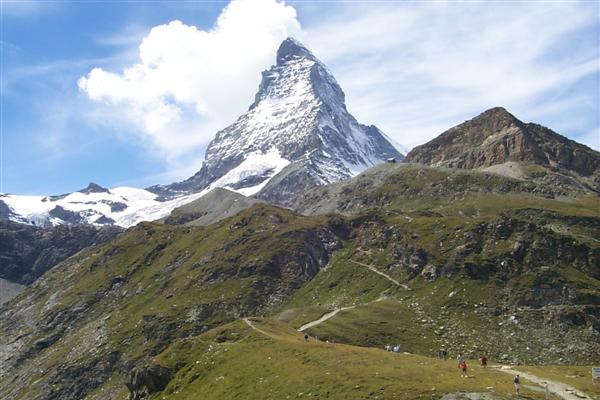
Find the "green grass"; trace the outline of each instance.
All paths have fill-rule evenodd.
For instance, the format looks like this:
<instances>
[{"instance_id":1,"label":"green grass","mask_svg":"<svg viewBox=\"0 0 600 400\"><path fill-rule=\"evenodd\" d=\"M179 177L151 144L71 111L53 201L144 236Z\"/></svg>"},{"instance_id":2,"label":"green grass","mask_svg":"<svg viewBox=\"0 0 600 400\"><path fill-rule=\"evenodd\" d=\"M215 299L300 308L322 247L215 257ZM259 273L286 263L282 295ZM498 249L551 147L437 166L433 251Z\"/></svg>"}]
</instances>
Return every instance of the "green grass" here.
<instances>
[{"instance_id":1,"label":"green grass","mask_svg":"<svg viewBox=\"0 0 600 400\"><path fill-rule=\"evenodd\" d=\"M391 399L441 398L444 393L469 392L483 392L495 394L500 398L512 398L513 389L510 376L490 369L484 370L476 366L474 360L468 378L461 378L454 361L444 361L416 355L386 353L382 350L357 347L349 345L305 342L300 334L272 320L261 320L253 323L274 338L267 337L238 322L222 328L235 333L237 339L219 343L214 340L221 333L219 328L200 337L175 343L157 359L170 368L180 367L178 372L165 391L154 395L152 399L196 399L201 395L203 399L280 399L295 398L362 399L370 398ZM542 399L539 393L524 389L523 397L531 399Z\"/></svg>"}]
</instances>

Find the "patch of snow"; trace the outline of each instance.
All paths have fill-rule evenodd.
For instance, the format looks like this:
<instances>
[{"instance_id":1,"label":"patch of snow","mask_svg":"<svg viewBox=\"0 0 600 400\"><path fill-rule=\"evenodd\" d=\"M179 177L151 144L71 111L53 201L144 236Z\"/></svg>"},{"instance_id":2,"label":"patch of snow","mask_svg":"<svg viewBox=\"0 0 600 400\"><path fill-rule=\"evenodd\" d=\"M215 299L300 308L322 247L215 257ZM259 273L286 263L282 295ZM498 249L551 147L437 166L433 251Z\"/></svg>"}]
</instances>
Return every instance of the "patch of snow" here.
<instances>
[{"instance_id":1,"label":"patch of snow","mask_svg":"<svg viewBox=\"0 0 600 400\"><path fill-rule=\"evenodd\" d=\"M234 191L246 196L250 196L258 192L268 183L271 178L277 174L291 162L281 156L279 150L275 148L271 148L265 153L258 151L248 154L245 160L222 177L209 186L210 189L221 187ZM247 187L234 190L234 186L244 180L256 176L267 176L264 180L258 184L251 187Z\"/></svg>"},{"instance_id":2,"label":"patch of snow","mask_svg":"<svg viewBox=\"0 0 600 400\"><path fill-rule=\"evenodd\" d=\"M170 201L162 202L156 200L157 195L147 190L122 186L111 189L107 192L89 193L74 192L61 197L11 195L3 195L2 199L15 215L11 219L16 222L23 222L38 226L63 224L66 222L61 219L50 215L51 211L58 206L68 211L79 213L87 224L99 225L97 221L103 217L109 218L115 221L116 225L124 227L129 227L143 221L160 219L167 215L175 208L181 205L194 200L207 192L180 197ZM114 211L111 208L111 204L121 206Z\"/></svg>"}]
</instances>

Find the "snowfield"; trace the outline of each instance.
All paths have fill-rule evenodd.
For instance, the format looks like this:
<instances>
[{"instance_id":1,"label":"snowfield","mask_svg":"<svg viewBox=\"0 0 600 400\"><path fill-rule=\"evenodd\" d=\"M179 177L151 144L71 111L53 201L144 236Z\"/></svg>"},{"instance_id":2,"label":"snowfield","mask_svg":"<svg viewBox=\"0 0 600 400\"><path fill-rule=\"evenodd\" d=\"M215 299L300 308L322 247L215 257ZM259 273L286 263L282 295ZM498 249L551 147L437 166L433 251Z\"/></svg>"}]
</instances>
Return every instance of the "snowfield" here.
<instances>
[{"instance_id":1,"label":"snowfield","mask_svg":"<svg viewBox=\"0 0 600 400\"><path fill-rule=\"evenodd\" d=\"M75 192L62 196L33 196L0 194L0 200L7 205L11 213L8 220L40 226L48 225L58 225L66 223L84 223L96 225L113 224L127 228L144 221L153 221L166 217L176 208L200 198L215 188L225 188L249 197L261 190L271 179L291 162L281 157L278 150L274 148L264 153L258 151L248 154L242 163L199 193L185 195L166 201L159 201L157 195L147 190L123 186L103 191L87 193L83 191ZM264 177L262 181L255 185L236 188L236 185L248 178L257 176ZM63 215L72 216L75 220L64 219Z\"/></svg>"}]
</instances>

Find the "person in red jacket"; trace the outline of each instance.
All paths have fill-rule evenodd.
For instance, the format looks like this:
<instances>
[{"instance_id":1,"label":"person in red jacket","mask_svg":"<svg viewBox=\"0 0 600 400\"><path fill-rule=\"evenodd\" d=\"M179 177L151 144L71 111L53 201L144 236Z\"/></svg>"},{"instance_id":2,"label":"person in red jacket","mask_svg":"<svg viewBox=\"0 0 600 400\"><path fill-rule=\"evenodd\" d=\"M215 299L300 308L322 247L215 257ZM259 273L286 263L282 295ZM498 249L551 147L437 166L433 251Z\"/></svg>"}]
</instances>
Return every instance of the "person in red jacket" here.
<instances>
[{"instance_id":1,"label":"person in red jacket","mask_svg":"<svg viewBox=\"0 0 600 400\"><path fill-rule=\"evenodd\" d=\"M461 377L467 377L467 368L468 368L466 363L464 360L460 363L459 367L461 371Z\"/></svg>"}]
</instances>

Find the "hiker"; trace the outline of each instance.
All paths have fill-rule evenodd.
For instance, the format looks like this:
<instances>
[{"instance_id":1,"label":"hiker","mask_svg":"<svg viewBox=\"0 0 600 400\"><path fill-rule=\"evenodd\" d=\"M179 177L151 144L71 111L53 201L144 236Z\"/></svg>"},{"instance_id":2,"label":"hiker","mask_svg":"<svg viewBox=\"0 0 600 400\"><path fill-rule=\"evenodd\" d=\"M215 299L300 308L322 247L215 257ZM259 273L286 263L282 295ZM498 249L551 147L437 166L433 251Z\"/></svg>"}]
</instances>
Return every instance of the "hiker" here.
<instances>
[{"instance_id":1,"label":"hiker","mask_svg":"<svg viewBox=\"0 0 600 400\"><path fill-rule=\"evenodd\" d=\"M465 360L463 355L461 354L463 353L459 353L456 359L457 361L458 366L460 367L461 363Z\"/></svg>"},{"instance_id":2,"label":"hiker","mask_svg":"<svg viewBox=\"0 0 600 400\"><path fill-rule=\"evenodd\" d=\"M513 380L517 396L518 394L519 396L520 386L520 378L518 374L517 374Z\"/></svg>"},{"instance_id":3,"label":"hiker","mask_svg":"<svg viewBox=\"0 0 600 400\"><path fill-rule=\"evenodd\" d=\"M309 336L307 333L305 333L304 338L306 342L308 342Z\"/></svg>"},{"instance_id":4,"label":"hiker","mask_svg":"<svg viewBox=\"0 0 600 400\"><path fill-rule=\"evenodd\" d=\"M459 367L461 372L461 377L468 377L467 372L467 368L468 368L466 363L464 360L460 363Z\"/></svg>"},{"instance_id":5,"label":"hiker","mask_svg":"<svg viewBox=\"0 0 600 400\"><path fill-rule=\"evenodd\" d=\"M485 353L481 356L480 360L481 364L482 365L484 369L485 368L487 367L487 363L488 359L486 354Z\"/></svg>"}]
</instances>

